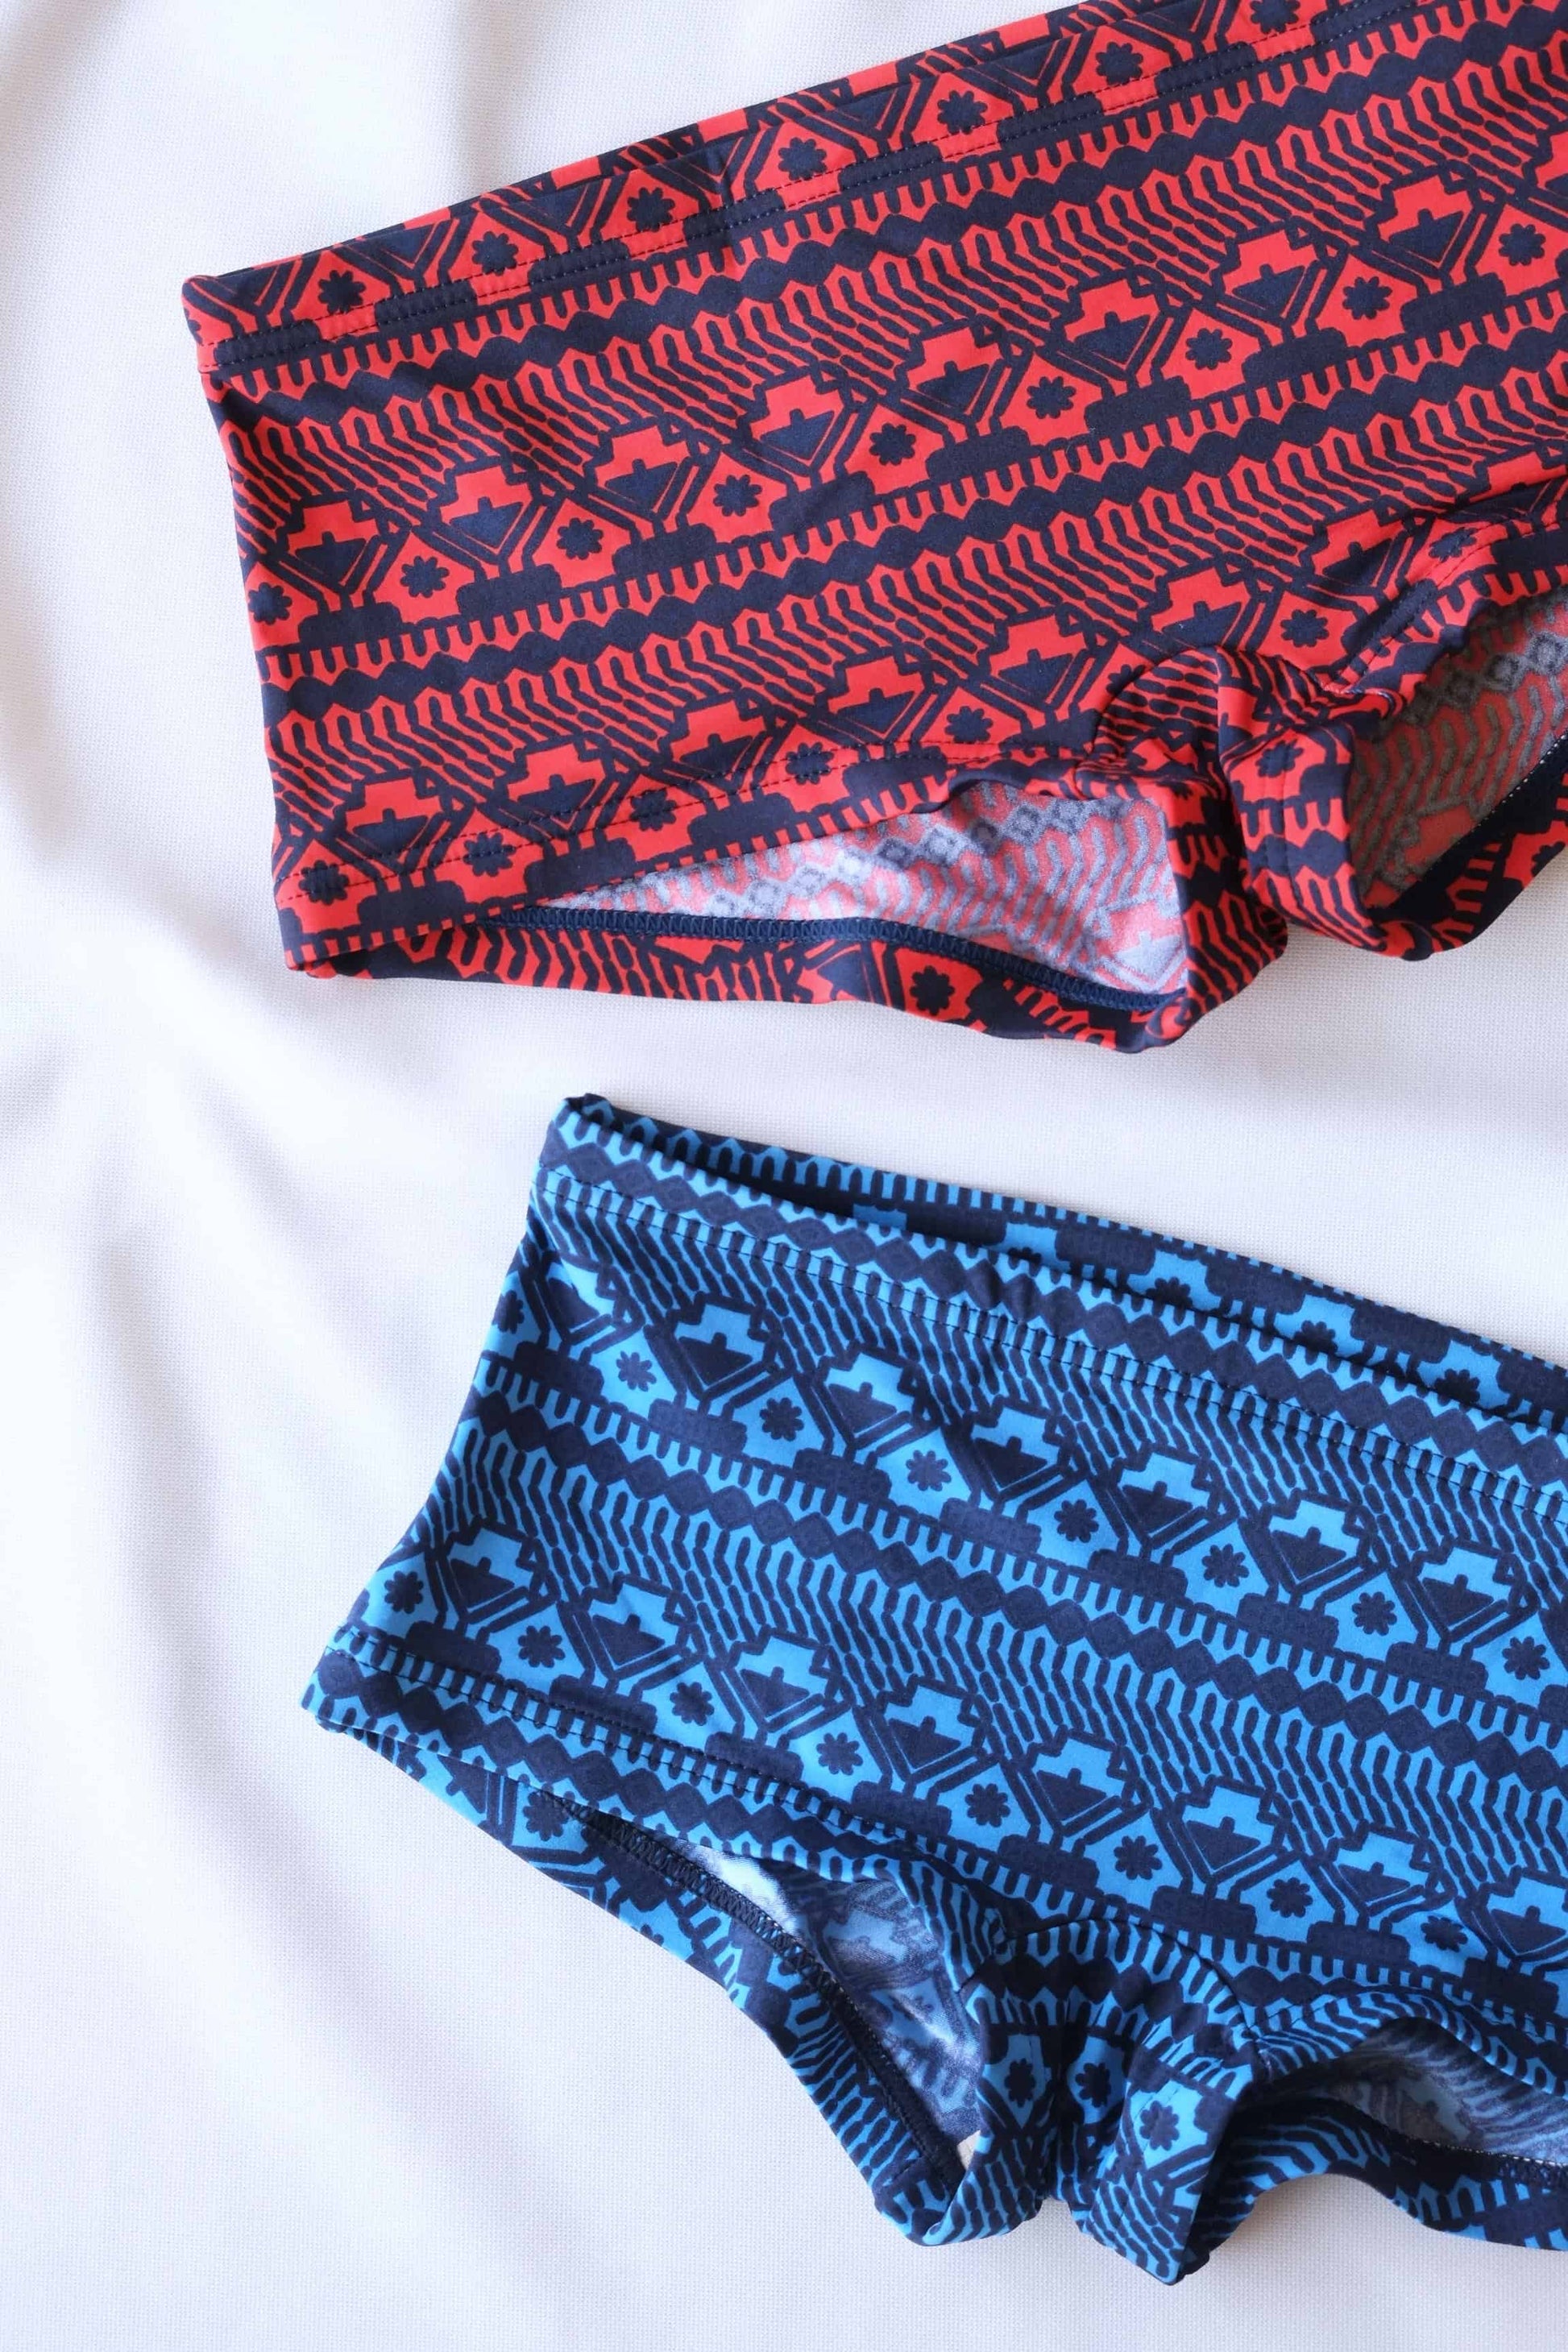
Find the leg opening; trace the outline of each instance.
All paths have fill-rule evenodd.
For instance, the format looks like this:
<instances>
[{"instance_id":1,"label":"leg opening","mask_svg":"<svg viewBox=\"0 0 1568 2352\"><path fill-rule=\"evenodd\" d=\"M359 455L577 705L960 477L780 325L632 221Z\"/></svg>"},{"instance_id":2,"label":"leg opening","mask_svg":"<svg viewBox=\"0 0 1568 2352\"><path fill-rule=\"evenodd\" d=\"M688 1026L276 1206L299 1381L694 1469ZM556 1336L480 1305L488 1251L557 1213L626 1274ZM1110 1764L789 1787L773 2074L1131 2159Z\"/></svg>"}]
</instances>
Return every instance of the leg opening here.
<instances>
[{"instance_id":1,"label":"leg opening","mask_svg":"<svg viewBox=\"0 0 1568 2352\"><path fill-rule=\"evenodd\" d=\"M1441 656L1405 708L1361 739L1345 792L1352 857L1364 905L1375 911L1390 908L1500 817L1509 797L1528 785L1568 735L1568 589L1557 591L1484 614L1460 645Z\"/></svg>"},{"instance_id":2,"label":"leg opening","mask_svg":"<svg viewBox=\"0 0 1568 2352\"><path fill-rule=\"evenodd\" d=\"M944 2146L963 2152L981 2126L978 2085L986 2057L941 1927L897 1876L834 1880L787 1863L767 1862L707 1846L685 1849L697 1866L778 1928L821 1970L845 2006L847 2028L865 2044L868 2060L887 2079L890 2069L902 2089L899 2104L907 2111L910 2095Z\"/></svg>"},{"instance_id":3,"label":"leg opening","mask_svg":"<svg viewBox=\"0 0 1568 2352\"><path fill-rule=\"evenodd\" d=\"M405 1735L339 1720L333 1724L397 1764L521 1858L622 1920L711 1980L778 2048L892 2220L917 2238L936 2225L964 2179L969 2142L980 2126L979 2087L986 2055L984 2027L966 2008L965 1990L979 1971L986 1914L963 1885L919 1859L840 1846L806 1864L673 1828L689 1788L653 1794L639 1775L654 1820L614 1811L479 1760L416 1746ZM562 1761L562 1744L547 1736L541 1748ZM574 1759L591 1778L594 1759Z\"/></svg>"},{"instance_id":4,"label":"leg opening","mask_svg":"<svg viewBox=\"0 0 1568 2352\"><path fill-rule=\"evenodd\" d=\"M873 925L984 948L1121 992L1160 995L1181 988L1186 958L1182 910L1166 828L1155 804L1132 794L1091 800L1030 794L1016 782L981 774L961 779L942 806L708 863L664 866L609 885L552 900L553 908L605 913L652 913L730 925Z\"/></svg>"},{"instance_id":5,"label":"leg opening","mask_svg":"<svg viewBox=\"0 0 1568 2352\"><path fill-rule=\"evenodd\" d=\"M1504 2073L1439 2028L1423 2021L1400 2021L1382 2028L1340 2057L1291 2081L1288 2092L1331 2097L1407 2139L1440 2148L1556 2168L1568 2167L1568 2097L1532 2087Z\"/></svg>"}]
</instances>

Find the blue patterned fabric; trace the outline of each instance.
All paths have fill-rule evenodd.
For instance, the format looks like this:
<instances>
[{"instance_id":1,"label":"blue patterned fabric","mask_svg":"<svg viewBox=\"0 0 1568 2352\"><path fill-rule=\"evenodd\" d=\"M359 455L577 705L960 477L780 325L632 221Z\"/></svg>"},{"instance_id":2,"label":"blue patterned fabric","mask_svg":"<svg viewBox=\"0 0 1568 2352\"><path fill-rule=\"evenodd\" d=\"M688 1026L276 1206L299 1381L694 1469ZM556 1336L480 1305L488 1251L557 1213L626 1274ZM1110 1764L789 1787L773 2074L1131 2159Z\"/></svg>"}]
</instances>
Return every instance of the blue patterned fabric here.
<instances>
[{"instance_id":1,"label":"blue patterned fabric","mask_svg":"<svg viewBox=\"0 0 1568 2352\"><path fill-rule=\"evenodd\" d=\"M1058 2196L1089 2233L1168 2281L1196 2268L1272 2182L1321 2170L1360 2176L1430 2225L1519 2244L1568 2244L1567 1374L1535 1360L1240 1258L1081 1216L694 1133L585 1099L558 1115L474 1386L427 1505L330 1645L306 1698L322 1722L386 1756L505 1843L713 1978L786 2055L895 2223L927 2246L1010 2229Z\"/></svg>"}]
</instances>

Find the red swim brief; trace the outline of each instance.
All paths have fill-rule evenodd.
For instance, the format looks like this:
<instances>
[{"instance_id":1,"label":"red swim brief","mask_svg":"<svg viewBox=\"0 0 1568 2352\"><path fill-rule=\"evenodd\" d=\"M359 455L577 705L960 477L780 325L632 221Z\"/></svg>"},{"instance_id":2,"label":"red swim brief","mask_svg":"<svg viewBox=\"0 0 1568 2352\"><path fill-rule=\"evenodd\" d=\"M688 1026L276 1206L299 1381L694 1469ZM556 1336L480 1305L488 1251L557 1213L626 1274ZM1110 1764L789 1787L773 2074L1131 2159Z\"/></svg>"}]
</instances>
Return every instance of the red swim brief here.
<instances>
[{"instance_id":1,"label":"red swim brief","mask_svg":"<svg viewBox=\"0 0 1568 2352\"><path fill-rule=\"evenodd\" d=\"M277 893L289 960L313 971L432 974L690 998L873 1001L1003 1034L1073 1035L1127 1049L1172 1039L1280 953L1289 921L1410 959L1471 938L1568 839L1568 0L1078 0L1073 6L607 154L301 258L189 283L185 301L231 467L278 801Z\"/></svg>"}]
</instances>

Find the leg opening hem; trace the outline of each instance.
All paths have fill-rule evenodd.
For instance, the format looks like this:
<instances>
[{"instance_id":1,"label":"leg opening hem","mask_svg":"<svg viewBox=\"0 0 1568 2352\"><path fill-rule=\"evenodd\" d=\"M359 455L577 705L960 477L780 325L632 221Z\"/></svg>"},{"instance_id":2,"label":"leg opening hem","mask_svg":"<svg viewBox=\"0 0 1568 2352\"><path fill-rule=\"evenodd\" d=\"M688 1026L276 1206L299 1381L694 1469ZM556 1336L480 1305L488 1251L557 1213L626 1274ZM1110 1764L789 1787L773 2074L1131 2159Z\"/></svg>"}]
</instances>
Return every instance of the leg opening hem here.
<instances>
[{"instance_id":1,"label":"leg opening hem","mask_svg":"<svg viewBox=\"0 0 1568 2352\"><path fill-rule=\"evenodd\" d=\"M911 2238L923 2235L961 2189L967 2170L954 2141L926 2111L877 2032L831 1970L787 1928L671 1842L635 1819L565 1795L535 1775L466 1759L450 1745L432 1748L404 1730L342 1719L331 1696L313 1686L304 1704L322 1728L346 1735L433 1790L522 1860L631 1925L714 1982L773 2042L866 2180L879 2209ZM802 2032L781 2028L770 2005L754 2013L742 1965L733 1973L713 1960L695 1927L681 1920L687 1948L619 1911L616 1856L666 1889L730 1920L752 1945L761 1945L813 2000L817 2013ZM552 1821L531 1842L518 1822L530 1799L543 1800ZM552 1853L548 1842L570 1818L581 1835L574 1852ZM598 1885L584 1879L585 1858L606 1865ZM432 1778L432 1769L447 1775L447 1785Z\"/></svg>"}]
</instances>

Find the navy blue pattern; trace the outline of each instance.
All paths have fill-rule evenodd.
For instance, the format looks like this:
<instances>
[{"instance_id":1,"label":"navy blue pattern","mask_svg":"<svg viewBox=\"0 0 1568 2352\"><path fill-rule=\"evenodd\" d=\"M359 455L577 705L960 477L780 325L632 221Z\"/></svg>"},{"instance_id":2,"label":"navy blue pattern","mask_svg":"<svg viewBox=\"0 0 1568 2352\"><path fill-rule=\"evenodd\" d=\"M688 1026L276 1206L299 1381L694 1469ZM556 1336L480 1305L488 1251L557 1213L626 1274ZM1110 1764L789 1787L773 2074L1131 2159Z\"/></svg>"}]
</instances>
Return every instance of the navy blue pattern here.
<instances>
[{"instance_id":1,"label":"navy blue pattern","mask_svg":"<svg viewBox=\"0 0 1568 2352\"><path fill-rule=\"evenodd\" d=\"M1009 2229L1058 2196L1088 2232L1168 2280L1194 2269L1272 2181L1325 2169L1361 2176L1428 2223L1519 2244L1568 2244L1568 1853L1563 1763L1568 1719L1568 1374L1529 1357L1245 1260L1093 1219L676 1129L587 1100L558 1115L475 1383L429 1502L327 1650L306 1702L525 1856L711 1976L785 2053L894 2221L925 2245Z\"/></svg>"}]
</instances>

